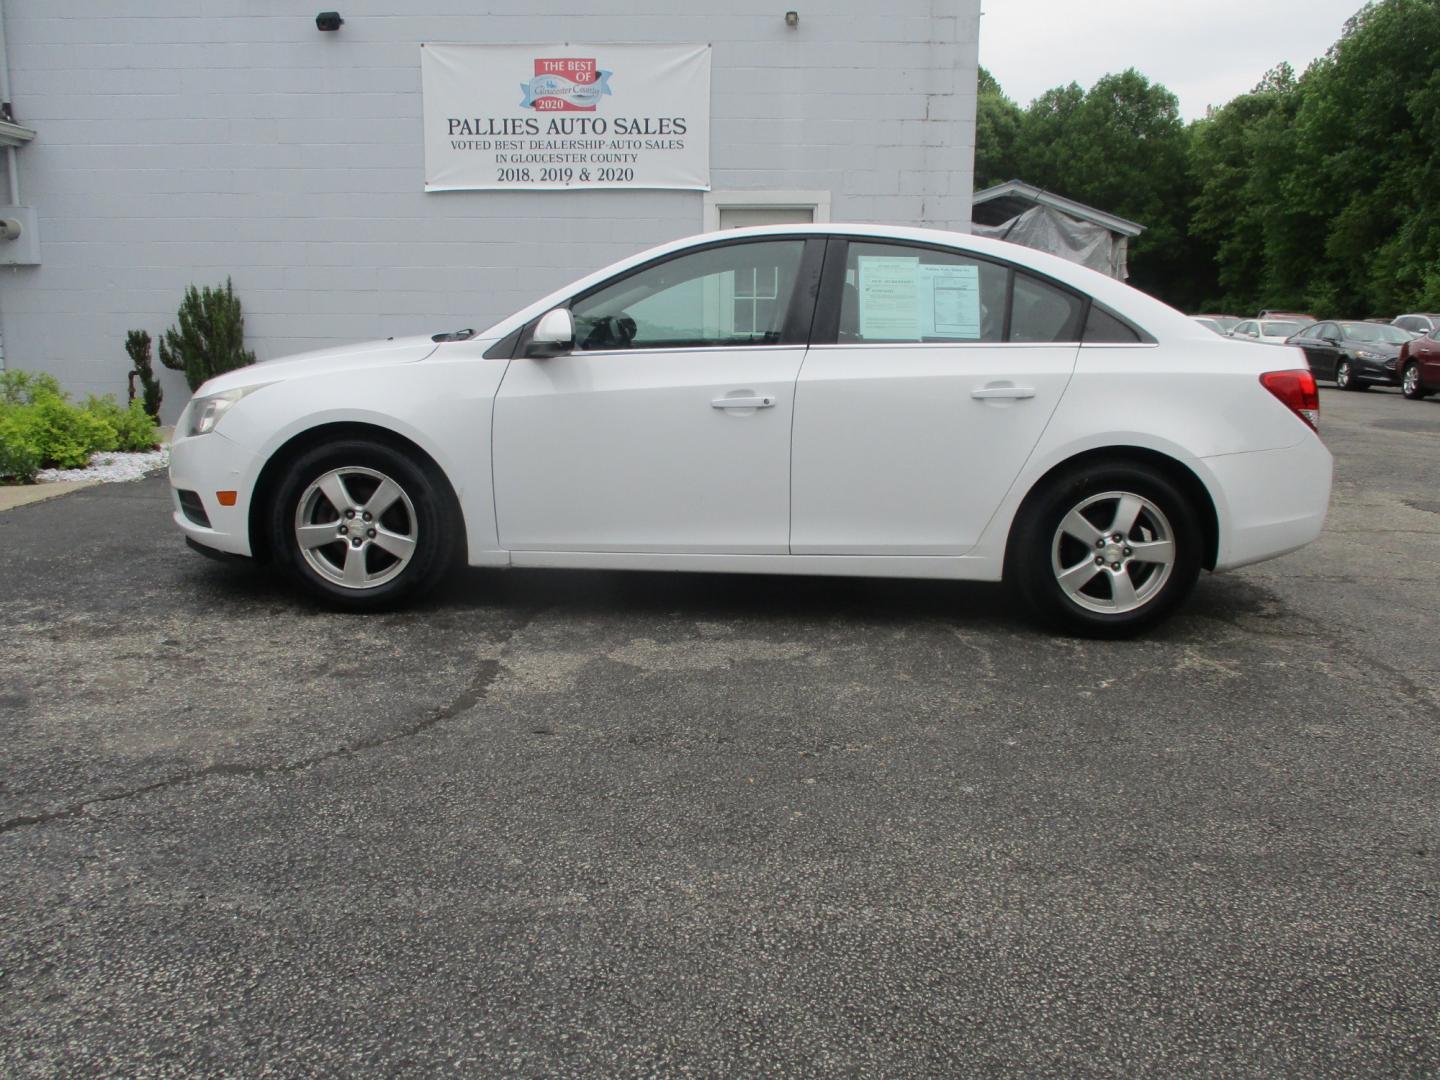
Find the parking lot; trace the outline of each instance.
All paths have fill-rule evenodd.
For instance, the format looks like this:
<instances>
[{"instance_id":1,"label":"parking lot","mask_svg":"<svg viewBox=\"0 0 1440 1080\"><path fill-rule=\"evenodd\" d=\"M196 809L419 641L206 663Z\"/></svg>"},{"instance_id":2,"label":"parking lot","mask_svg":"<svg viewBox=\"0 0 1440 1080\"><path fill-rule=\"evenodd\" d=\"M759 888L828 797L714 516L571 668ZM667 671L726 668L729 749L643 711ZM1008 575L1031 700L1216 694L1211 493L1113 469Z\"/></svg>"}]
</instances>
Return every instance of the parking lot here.
<instances>
[{"instance_id":1,"label":"parking lot","mask_svg":"<svg viewBox=\"0 0 1440 1080\"><path fill-rule=\"evenodd\" d=\"M1440 607L1440 402L1322 390L1322 430L1338 461L1331 518L1321 541L1289 557L1202 581L1187 608L1152 636L1108 644L1048 636L1021 620L1000 588L919 582L468 570L417 610L365 618L328 613L250 568L215 564L186 550L169 522L165 479L102 486L0 515L0 1074L705 1075L1433 1074L1440 1066L1440 667L1434 662Z\"/></svg>"}]
</instances>

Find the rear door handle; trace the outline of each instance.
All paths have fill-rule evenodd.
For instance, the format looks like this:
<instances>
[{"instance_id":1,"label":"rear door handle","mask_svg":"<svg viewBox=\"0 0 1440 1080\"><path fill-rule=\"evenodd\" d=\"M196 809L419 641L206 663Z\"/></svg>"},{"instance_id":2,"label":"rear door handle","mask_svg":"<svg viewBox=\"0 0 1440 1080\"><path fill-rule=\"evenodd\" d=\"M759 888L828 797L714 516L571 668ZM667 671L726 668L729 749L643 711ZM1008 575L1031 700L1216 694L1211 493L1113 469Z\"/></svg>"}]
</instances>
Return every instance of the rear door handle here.
<instances>
[{"instance_id":1,"label":"rear door handle","mask_svg":"<svg viewBox=\"0 0 1440 1080\"><path fill-rule=\"evenodd\" d=\"M971 396L976 399L1024 399L1033 398L1036 393L1034 387L1022 386L985 386L972 389Z\"/></svg>"},{"instance_id":2,"label":"rear door handle","mask_svg":"<svg viewBox=\"0 0 1440 1080\"><path fill-rule=\"evenodd\" d=\"M773 407L776 400L774 396L747 396L743 397L725 397L713 399L711 403L713 408L722 409L752 409Z\"/></svg>"}]
</instances>

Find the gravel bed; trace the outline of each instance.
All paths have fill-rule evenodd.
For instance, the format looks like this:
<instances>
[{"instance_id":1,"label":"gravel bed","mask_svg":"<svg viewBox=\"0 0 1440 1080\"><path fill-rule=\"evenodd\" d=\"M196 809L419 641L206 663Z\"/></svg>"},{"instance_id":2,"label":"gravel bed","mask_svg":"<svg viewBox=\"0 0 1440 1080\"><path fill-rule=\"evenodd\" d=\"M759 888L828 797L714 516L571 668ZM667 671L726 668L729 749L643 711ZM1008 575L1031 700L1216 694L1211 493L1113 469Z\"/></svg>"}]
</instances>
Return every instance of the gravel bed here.
<instances>
[{"instance_id":1,"label":"gravel bed","mask_svg":"<svg viewBox=\"0 0 1440 1080\"><path fill-rule=\"evenodd\" d=\"M110 452L94 454L86 467L74 469L43 469L37 475L37 482L82 481L120 482L138 480L149 473L167 466L169 462L169 447L154 450L141 452Z\"/></svg>"}]
</instances>

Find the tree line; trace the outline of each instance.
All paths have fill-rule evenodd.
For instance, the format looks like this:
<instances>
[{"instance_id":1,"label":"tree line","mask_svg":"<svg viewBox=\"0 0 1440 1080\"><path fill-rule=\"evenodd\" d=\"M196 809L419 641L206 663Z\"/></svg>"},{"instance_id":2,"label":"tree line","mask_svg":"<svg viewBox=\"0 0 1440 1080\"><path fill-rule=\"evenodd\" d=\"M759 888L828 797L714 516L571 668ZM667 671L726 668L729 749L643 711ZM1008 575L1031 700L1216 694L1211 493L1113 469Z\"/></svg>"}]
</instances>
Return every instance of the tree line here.
<instances>
[{"instance_id":1,"label":"tree line","mask_svg":"<svg viewBox=\"0 0 1440 1080\"><path fill-rule=\"evenodd\" d=\"M1087 92L1076 84L1053 88L1023 109L1008 98L988 71L980 70L975 166L977 189L1015 178L1139 222L1146 230L1130 246L1130 283L1184 309L1252 313L1265 307L1312 311L1323 317L1391 315L1404 311L1440 311L1440 3L1435 0L1376 0L1349 19L1339 40L1298 78L1286 63L1268 72L1253 89L1189 125L1181 122L1176 95L1132 69L1103 77Z\"/></svg>"}]
</instances>

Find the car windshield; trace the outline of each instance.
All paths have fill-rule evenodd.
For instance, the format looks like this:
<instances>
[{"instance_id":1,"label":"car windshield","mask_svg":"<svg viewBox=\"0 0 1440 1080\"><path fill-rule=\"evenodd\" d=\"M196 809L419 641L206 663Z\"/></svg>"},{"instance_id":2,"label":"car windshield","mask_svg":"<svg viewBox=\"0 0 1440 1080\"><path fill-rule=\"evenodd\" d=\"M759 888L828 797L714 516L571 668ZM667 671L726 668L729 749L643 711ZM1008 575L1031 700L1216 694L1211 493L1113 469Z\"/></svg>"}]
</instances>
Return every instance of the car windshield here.
<instances>
[{"instance_id":1,"label":"car windshield","mask_svg":"<svg viewBox=\"0 0 1440 1080\"><path fill-rule=\"evenodd\" d=\"M1298 322L1280 321L1273 321L1267 320L1261 323L1261 332L1263 336L1274 336L1289 337L1296 333L1302 328L1302 324Z\"/></svg>"},{"instance_id":2,"label":"car windshield","mask_svg":"<svg viewBox=\"0 0 1440 1080\"><path fill-rule=\"evenodd\" d=\"M1360 323L1340 323L1342 332L1347 339L1363 342L1381 342L1395 344L1403 344L1411 340L1411 335L1399 328L1386 324Z\"/></svg>"}]
</instances>

